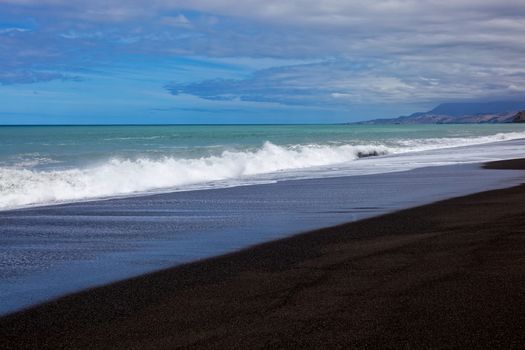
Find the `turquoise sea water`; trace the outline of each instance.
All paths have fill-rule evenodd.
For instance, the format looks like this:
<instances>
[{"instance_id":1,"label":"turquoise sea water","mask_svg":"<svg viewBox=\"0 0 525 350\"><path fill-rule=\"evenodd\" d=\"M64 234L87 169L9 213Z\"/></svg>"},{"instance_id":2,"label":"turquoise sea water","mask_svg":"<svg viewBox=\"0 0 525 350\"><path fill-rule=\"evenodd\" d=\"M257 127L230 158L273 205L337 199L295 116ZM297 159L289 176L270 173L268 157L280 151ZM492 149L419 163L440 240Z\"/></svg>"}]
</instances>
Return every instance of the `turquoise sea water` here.
<instances>
[{"instance_id":1,"label":"turquoise sea water","mask_svg":"<svg viewBox=\"0 0 525 350\"><path fill-rule=\"evenodd\" d=\"M428 140L443 138L466 139L494 135L500 133L525 132L525 126L517 124L506 124L502 125L328 125L235 125L215 126L201 125L179 126L40 126L0 127L0 165L28 165L53 168L80 165L96 161L103 161L113 157L131 158L172 156L188 158L219 155L224 151L252 151L262 147L266 141L281 146L312 145L368 145L405 146L405 141Z\"/></svg>"},{"instance_id":2,"label":"turquoise sea water","mask_svg":"<svg viewBox=\"0 0 525 350\"><path fill-rule=\"evenodd\" d=\"M182 190L187 187L231 186L260 181L278 180L300 170L302 177L315 177L320 168L324 168L323 176L327 175L328 168L343 165L347 168L360 159L369 156L381 156L488 143L525 137L525 125L508 124L504 125L300 125L158 126L19 126L0 127L0 210L23 206L109 197L152 191ZM375 173L389 170L378 166Z\"/></svg>"}]
</instances>

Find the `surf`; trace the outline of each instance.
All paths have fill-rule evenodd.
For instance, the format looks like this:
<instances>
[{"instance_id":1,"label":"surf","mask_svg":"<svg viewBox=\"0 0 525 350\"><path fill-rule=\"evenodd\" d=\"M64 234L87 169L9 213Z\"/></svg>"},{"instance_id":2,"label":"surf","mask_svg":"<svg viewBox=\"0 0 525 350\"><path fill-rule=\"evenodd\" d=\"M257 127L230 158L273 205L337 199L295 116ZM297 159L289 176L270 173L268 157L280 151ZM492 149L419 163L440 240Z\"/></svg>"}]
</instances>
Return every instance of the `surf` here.
<instances>
[{"instance_id":1,"label":"surf","mask_svg":"<svg viewBox=\"0 0 525 350\"><path fill-rule=\"evenodd\" d=\"M62 169L40 170L17 166L0 167L0 210L12 209L27 206L42 205L120 196L159 190L183 190L187 187L193 189L199 189L199 184L203 185L221 181L223 186L231 186L237 183L250 184L250 177L267 174L266 179L278 179L288 172L336 165L341 164L350 164L363 158L369 159L374 157L405 153L472 145L524 138L525 132L509 132L477 137L410 139L401 139L357 145L353 144L316 144L278 145L266 140L259 148L241 150L224 150L221 154L190 158L182 158L174 156L165 156L158 158L138 157L133 159L113 157L101 162L80 167ZM377 166L376 172L388 171Z\"/></svg>"}]
</instances>

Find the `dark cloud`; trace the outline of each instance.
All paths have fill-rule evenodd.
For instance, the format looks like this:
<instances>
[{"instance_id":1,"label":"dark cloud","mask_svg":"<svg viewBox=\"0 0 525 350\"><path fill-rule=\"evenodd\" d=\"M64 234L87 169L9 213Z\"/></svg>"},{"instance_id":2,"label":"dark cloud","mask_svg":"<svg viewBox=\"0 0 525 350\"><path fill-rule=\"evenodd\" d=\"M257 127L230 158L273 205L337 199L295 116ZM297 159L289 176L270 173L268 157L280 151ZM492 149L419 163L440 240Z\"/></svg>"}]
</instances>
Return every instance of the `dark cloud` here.
<instances>
[{"instance_id":1,"label":"dark cloud","mask_svg":"<svg viewBox=\"0 0 525 350\"><path fill-rule=\"evenodd\" d=\"M0 72L0 83L4 85L15 84L26 84L40 82L44 82L54 80L61 80L80 81L80 77L68 76L60 73L52 72L25 71L24 71L11 71L7 72Z\"/></svg>"},{"instance_id":2,"label":"dark cloud","mask_svg":"<svg viewBox=\"0 0 525 350\"><path fill-rule=\"evenodd\" d=\"M525 89L520 88L523 74L518 72L498 73L499 68L463 65L449 66L430 59L414 67L411 61L394 61L384 60L368 61L366 64L347 60L334 60L312 64L305 64L260 70L247 79L214 79L188 83L170 83L165 88L174 95L187 94L210 100L236 100L262 102L277 102L285 104L320 105L342 105L384 103L405 103L411 101L433 103L443 100L456 100L476 98L516 97L525 95ZM499 78L494 80L495 74L499 74ZM463 79L458 79L459 73Z\"/></svg>"}]
</instances>

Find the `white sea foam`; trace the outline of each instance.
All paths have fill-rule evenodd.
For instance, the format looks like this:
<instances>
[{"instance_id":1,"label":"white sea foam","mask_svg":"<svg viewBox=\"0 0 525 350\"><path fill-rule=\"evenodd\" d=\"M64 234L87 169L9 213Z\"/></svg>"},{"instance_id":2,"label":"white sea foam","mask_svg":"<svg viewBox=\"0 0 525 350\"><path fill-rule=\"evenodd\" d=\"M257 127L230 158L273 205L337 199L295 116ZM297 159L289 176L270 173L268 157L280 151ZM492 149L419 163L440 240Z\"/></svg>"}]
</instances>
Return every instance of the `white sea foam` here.
<instances>
[{"instance_id":1,"label":"white sea foam","mask_svg":"<svg viewBox=\"0 0 525 350\"><path fill-rule=\"evenodd\" d=\"M466 138L453 138L410 140L398 140L386 146L381 144L357 145L306 145L280 146L267 142L261 148L248 151L224 151L221 155L190 159L167 157L156 159L110 159L103 163L83 168L42 171L12 167L0 167L0 210L38 204L47 204L116 196L162 189L183 188L187 186L227 180L244 179L244 184L250 176L275 173L275 179L287 171L349 163L363 157L401 153L479 144L525 137L525 133L513 132L489 136ZM382 172L378 167L377 172Z\"/></svg>"}]
</instances>

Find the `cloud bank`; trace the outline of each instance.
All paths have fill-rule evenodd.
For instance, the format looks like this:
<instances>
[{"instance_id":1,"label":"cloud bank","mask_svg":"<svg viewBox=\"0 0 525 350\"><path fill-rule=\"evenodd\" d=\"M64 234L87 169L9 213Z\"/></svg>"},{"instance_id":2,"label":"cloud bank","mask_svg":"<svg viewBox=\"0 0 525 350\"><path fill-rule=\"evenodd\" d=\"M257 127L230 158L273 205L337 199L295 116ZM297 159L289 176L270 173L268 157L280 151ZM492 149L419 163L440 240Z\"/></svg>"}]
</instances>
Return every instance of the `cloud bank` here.
<instances>
[{"instance_id":1,"label":"cloud bank","mask_svg":"<svg viewBox=\"0 0 525 350\"><path fill-rule=\"evenodd\" d=\"M31 0L0 0L0 83L11 84L70 79L76 70L96 68L100 63L117 66L131 56L159 58L201 57L211 60L223 59L234 65L242 59L305 61L301 63L254 69L237 80L213 76L184 82L175 74L166 73L166 82L158 86L177 96L190 95L213 101L227 101L274 102L289 105L325 104L342 107L357 104L391 103L431 103L461 99L516 98L525 96L524 78L525 74L525 1L467 0L447 1L425 0L380 0L371 2L330 0L258 1L203 0L185 1L149 0L95 0L91 1Z\"/></svg>"}]
</instances>

